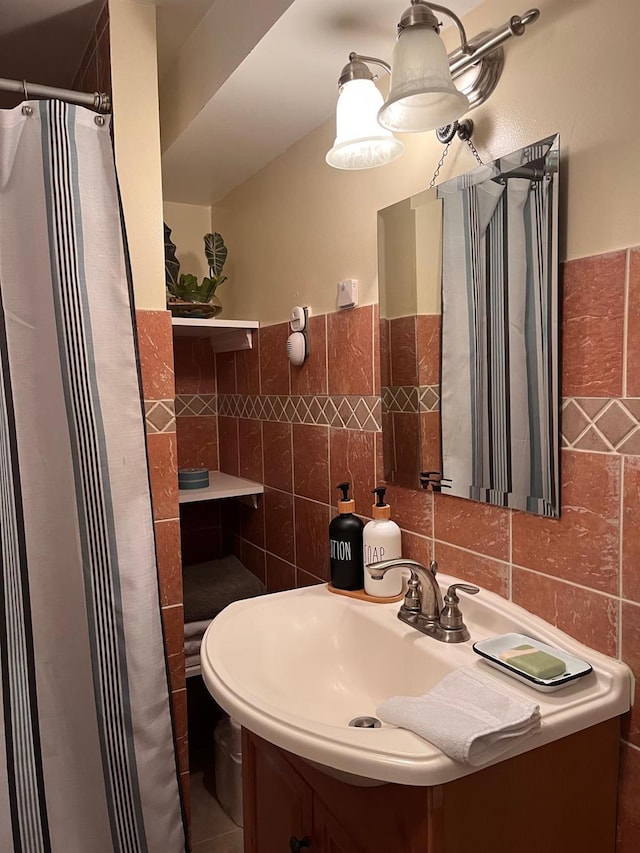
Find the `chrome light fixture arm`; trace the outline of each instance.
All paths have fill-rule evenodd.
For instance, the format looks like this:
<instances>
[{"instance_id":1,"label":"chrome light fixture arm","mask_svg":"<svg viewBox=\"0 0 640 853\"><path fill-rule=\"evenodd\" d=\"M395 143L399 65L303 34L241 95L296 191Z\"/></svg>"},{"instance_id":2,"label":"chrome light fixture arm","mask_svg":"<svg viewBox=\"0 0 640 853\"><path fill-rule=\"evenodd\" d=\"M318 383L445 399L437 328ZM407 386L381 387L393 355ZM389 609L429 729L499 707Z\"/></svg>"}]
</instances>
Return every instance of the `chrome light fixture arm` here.
<instances>
[{"instance_id":1,"label":"chrome light fixture arm","mask_svg":"<svg viewBox=\"0 0 640 853\"><path fill-rule=\"evenodd\" d=\"M463 46L457 49L448 55L451 74L453 79L461 75L472 66L493 52L513 36L520 36L524 34L527 25L537 20L540 14L539 9L530 9L521 16L512 16L508 22L501 27L472 39L468 46L470 50L465 51Z\"/></svg>"},{"instance_id":2,"label":"chrome light fixture arm","mask_svg":"<svg viewBox=\"0 0 640 853\"><path fill-rule=\"evenodd\" d=\"M391 73L391 67L389 63L382 59L375 57L362 55L352 52L349 56L350 61L356 61L373 64L377 65L384 69L387 73Z\"/></svg>"},{"instance_id":3,"label":"chrome light fixture arm","mask_svg":"<svg viewBox=\"0 0 640 853\"><path fill-rule=\"evenodd\" d=\"M422 0L411 0L411 6L404 13L398 25L398 33L402 32L406 28L414 26L428 26L440 33L440 24L435 16L433 10L445 15L453 21L458 30L461 43L461 50L464 54L472 52L467 38L465 29L459 17L451 10L443 6Z\"/></svg>"},{"instance_id":4,"label":"chrome light fixture arm","mask_svg":"<svg viewBox=\"0 0 640 853\"><path fill-rule=\"evenodd\" d=\"M353 80L360 79L375 80L376 76L368 69L368 64L374 64L384 69L387 73L391 73L391 66L385 61L376 57L361 55L353 51L349 55L349 62L343 67L338 82L338 88L340 89L347 83Z\"/></svg>"},{"instance_id":5,"label":"chrome light fixture arm","mask_svg":"<svg viewBox=\"0 0 640 853\"><path fill-rule=\"evenodd\" d=\"M502 71L504 60L500 47L512 37L523 35L527 26L539 18L540 13L539 9L530 9L522 15L514 15L501 27L481 34L468 41L462 22L454 13L444 7L431 3L427 4L419 0L412 0L412 5L406 11L398 25L399 31L411 26L430 26L439 33L438 21L430 10L434 9L449 16L457 26L460 36L461 46L448 54L449 66L452 78L456 79L483 60L494 54L492 65L482 70L473 86L464 92L468 97L472 108L484 102L496 86ZM391 74L391 65L381 58L358 54L355 50L349 54L349 62L342 70L338 83L339 88L352 79L376 79L368 67L368 64L375 64Z\"/></svg>"}]
</instances>

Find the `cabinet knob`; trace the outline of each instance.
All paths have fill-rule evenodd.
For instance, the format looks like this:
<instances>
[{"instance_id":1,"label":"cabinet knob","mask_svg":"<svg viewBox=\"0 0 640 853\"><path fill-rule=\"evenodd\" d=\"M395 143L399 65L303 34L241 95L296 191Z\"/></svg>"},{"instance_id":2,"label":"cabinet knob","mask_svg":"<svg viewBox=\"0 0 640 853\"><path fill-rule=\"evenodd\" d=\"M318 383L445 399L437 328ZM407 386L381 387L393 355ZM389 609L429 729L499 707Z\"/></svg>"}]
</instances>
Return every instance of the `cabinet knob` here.
<instances>
[{"instance_id":1,"label":"cabinet knob","mask_svg":"<svg viewBox=\"0 0 640 853\"><path fill-rule=\"evenodd\" d=\"M294 836L292 836L289 841L291 853L298 853L304 848L310 848L311 842L309 838L305 837L301 839L298 839Z\"/></svg>"}]
</instances>

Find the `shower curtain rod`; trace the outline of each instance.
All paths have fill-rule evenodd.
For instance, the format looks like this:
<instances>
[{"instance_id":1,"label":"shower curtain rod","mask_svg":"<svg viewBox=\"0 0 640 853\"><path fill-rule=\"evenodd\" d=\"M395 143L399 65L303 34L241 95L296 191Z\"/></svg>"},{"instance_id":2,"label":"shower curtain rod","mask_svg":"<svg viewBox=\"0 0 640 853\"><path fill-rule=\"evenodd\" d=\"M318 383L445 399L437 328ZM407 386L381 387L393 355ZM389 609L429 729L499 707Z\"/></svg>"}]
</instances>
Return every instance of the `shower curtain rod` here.
<instances>
[{"instance_id":1,"label":"shower curtain rod","mask_svg":"<svg viewBox=\"0 0 640 853\"><path fill-rule=\"evenodd\" d=\"M27 101L30 97L56 99L92 108L101 113L111 112L111 100L108 94L98 92L88 93L36 84L15 80L0 78L0 91L4 91L22 94Z\"/></svg>"}]
</instances>

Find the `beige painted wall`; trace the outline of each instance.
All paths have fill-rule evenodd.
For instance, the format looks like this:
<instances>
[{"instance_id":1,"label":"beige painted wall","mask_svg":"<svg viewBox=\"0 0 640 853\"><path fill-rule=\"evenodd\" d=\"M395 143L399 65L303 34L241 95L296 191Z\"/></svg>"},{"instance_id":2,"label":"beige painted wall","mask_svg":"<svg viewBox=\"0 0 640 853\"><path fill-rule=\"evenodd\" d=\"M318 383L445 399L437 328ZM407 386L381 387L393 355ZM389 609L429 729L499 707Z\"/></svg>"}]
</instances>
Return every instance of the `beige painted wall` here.
<instances>
[{"instance_id":1,"label":"beige painted wall","mask_svg":"<svg viewBox=\"0 0 640 853\"><path fill-rule=\"evenodd\" d=\"M634 0L620 0L610 8L596 0L540 0L541 17L522 38L506 43L506 67L500 83L488 102L470 114L476 124L474 142L486 161L559 130L562 139L560 258L576 258L640 243L640 208L638 148L640 133L640 69L635 35L640 29L640 5ZM229 247L229 284L225 285L223 316L256 319L268 324L285 320L293 304L308 304L315 314L335 310L336 282L347 277L359 279L361 303L377 302L376 211L426 188L443 149L433 133L404 135L405 153L398 161L381 168L359 172L341 172L324 165L324 153L333 144L334 124L330 119L226 197L214 210L214 218ZM513 13L525 11L510 0L492 0L464 18L469 34L502 25ZM471 153L456 140L440 173L440 181L475 167ZM366 52L365 29L358 48Z\"/></svg>"},{"instance_id":2,"label":"beige painted wall","mask_svg":"<svg viewBox=\"0 0 640 853\"><path fill-rule=\"evenodd\" d=\"M378 283L380 316L388 319L417 314L438 314L441 310L441 263L442 203L436 198L436 188L420 192L378 212L377 244L378 252Z\"/></svg>"},{"instance_id":3,"label":"beige painted wall","mask_svg":"<svg viewBox=\"0 0 640 853\"><path fill-rule=\"evenodd\" d=\"M166 307L164 277L164 261L160 148L157 87L156 12L155 7L128 0L110 0L110 38L115 152L130 254L137 309L161 309Z\"/></svg>"},{"instance_id":4,"label":"beige painted wall","mask_svg":"<svg viewBox=\"0 0 640 853\"><path fill-rule=\"evenodd\" d=\"M190 273L200 278L208 275L208 267L204 251L203 236L211 231L211 207L176 203L164 201L164 222L172 229L171 240L176 244L176 254L181 266L180 273Z\"/></svg>"},{"instance_id":5,"label":"beige painted wall","mask_svg":"<svg viewBox=\"0 0 640 853\"><path fill-rule=\"evenodd\" d=\"M441 271L442 245L442 202L436 198L436 189L431 189L415 195L411 198L415 214L416 248L416 278L418 283L417 310L419 314L439 314L441 310Z\"/></svg>"},{"instance_id":6,"label":"beige painted wall","mask_svg":"<svg viewBox=\"0 0 640 853\"><path fill-rule=\"evenodd\" d=\"M379 212L377 221L378 247L378 264L380 291L380 316L388 319L417 313L416 250L416 234L415 212L409 199L405 199Z\"/></svg>"}]
</instances>

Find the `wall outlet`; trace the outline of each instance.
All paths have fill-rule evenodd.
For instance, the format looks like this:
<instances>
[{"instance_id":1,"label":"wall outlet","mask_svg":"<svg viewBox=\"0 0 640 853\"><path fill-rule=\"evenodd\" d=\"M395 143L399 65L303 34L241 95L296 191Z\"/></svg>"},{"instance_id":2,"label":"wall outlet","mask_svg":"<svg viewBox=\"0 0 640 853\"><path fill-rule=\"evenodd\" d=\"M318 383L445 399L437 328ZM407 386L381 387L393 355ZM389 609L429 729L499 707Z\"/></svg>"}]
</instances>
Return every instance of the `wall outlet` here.
<instances>
[{"instance_id":1,"label":"wall outlet","mask_svg":"<svg viewBox=\"0 0 640 853\"><path fill-rule=\"evenodd\" d=\"M358 280L349 279L338 282L337 289L337 306L340 308L349 308L357 306L358 302Z\"/></svg>"}]
</instances>

